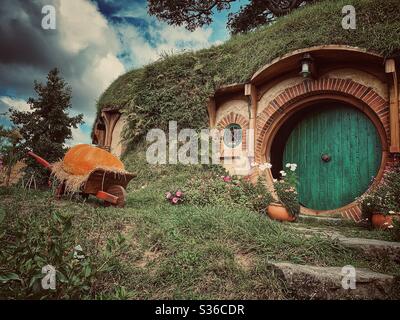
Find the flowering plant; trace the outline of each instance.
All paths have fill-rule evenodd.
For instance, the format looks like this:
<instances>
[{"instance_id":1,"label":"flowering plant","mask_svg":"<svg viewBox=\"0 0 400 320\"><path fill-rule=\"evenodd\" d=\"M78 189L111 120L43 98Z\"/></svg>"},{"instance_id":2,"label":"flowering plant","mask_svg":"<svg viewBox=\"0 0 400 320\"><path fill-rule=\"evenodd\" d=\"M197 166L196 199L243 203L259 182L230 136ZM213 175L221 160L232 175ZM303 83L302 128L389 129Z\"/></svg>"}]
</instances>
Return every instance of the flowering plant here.
<instances>
[{"instance_id":1,"label":"flowering plant","mask_svg":"<svg viewBox=\"0 0 400 320\"><path fill-rule=\"evenodd\" d=\"M184 198L184 195L182 191L179 190L175 192L171 192L169 191L165 193L165 197L167 201L174 205L179 204L177 203L183 202Z\"/></svg>"},{"instance_id":2,"label":"flowering plant","mask_svg":"<svg viewBox=\"0 0 400 320\"><path fill-rule=\"evenodd\" d=\"M370 220L372 214L377 213L385 215L392 215L400 212L400 165L398 164L393 167L385 172L381 183L377 187L372 189L364 195L358 199L360 203L362 212L362 218L365 220Z\"/></svg>"},{"instance_id":3,"label":"flowering plant","mask_svg":"<svg viewBox=\"0 0 400 320\"><path fill-rule=\"evenodd\" d=\"M232 177L230 176L221 176L222 180L227 183L232 182Z\"/></svg>"},{"instance_id":4,"label":"flowering plant","mask_svg":"<svg viewBox=\"0 0 400 320\"><path fill-rule=\"evenodd\" d=\"M263 212L272 200L272 196L260 179L255 183L252 182L249 176L245 177L232 176L225 172L214 172L200 173L193 176L182 188L185 192L185 203L197 206L223 206L229 208L246 208L256 212Z\"/></svg>"},{"instance_id":5,"label":"flowering plant","mask_svg":"<svg viewBox=\"0 0 400 320\"><path fill-rule=\"evenodd\" d=\"M300 205L298 200L297 183L297 176L295 172L297 168L297 164L286 163L286 169L279 172L281 176L279 180L274 178L273 182L273 186L277 196L277 198L275 201L283 205L288 211L291 216L297 217L300 212ZM253 162L252 166L257 167L262 171L272 168L272 164L268 163L259 164Z\"/></svg>"}]
</instances>

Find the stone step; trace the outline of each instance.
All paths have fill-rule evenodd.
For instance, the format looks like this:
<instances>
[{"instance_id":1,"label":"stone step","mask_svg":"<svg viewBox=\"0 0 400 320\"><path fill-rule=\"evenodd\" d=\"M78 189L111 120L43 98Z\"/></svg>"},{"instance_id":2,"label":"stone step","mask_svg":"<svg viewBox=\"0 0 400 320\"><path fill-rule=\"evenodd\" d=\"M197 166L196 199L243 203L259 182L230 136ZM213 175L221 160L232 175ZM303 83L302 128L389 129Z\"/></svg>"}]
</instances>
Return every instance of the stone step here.
<instances>
[{"instance_id":1,"label":"stone step","mask_svg":"<svg viewBox=\"0 0 400 320\"><path fill-rule=\"evenodd\" d=\"M319 224L331 225L333 226L342 225L346 223L348 223L349 222L343 219L344 218L334 217L330 216L330 217L325 216L321 216L307 215L302 214L298 216L298 221L307 223L308 222L315 222Z\"/></svg>"},{"instance_id":2,"label":"stone step","mask_svg":"<svg viewBox=\"0 0 400 320\"><path fill-rule=\"evenodd\" d=\"M270 266L274 274L283 281L285 286L296 298L303 299L396 299L400 298L400 283L399 279L391 275L383 274L374 272L367 269L355 269L355 288L344 289L342 282L349 283L346 279L341 267L323 267L295 264L283 262L270 262Z\"/></svg>"},{"instance_id":3,"label":"stone step","mask_svg":"<svg viewBox=\"0 0 400 320\"><path fill-rule=\"evenodd\" d=\"M395 262L400 263L400 242L392 242L380 240L372 239L359 238L337 237L338 241L344 246L358 249L363 250L366 255L373 257L388 257Z\"/></svg>"},{"instance_id":4,"label":"stone step","mask_svg":"<svg viewBox=\"0 0 400 320\"><path fill-rule=\"evenodd\" d=\"M303 232L305 237L311 237L315 235L339 241L343 246L356 249L362 250L367 256L376 258L377 257L387 257L396 262L400 264L400 242L393 242L373 239L361 238L356 238L346 237L342 235L338 232L330 230L325 230L321 228L312 228L296 227L291 227L298 231Z\"/></svg>"},{"instance_id":5,"label":"stone step","mask_svg":"<svg viewBox=\"0 0 400 320\"><path fill-rule=\"evenodd\" d=\"M317 227L308 227L310 228L295 226L297 225L290 226L290 227L304 234L305 237L311 237L315 235L326 238L334 239L338 238L343 237L341 234L335 231L331 230L329 230Z\"/></svg>"}]
</instances>

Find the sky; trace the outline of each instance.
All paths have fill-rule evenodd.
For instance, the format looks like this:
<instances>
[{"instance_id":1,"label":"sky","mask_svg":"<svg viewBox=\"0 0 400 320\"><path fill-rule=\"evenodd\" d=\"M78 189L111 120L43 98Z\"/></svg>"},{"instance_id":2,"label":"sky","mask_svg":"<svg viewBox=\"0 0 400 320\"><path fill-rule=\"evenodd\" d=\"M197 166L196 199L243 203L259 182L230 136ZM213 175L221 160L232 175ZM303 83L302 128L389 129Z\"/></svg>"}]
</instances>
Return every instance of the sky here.
<instances>
[{"instance_id":1,"label":"sky","mask_svg":"<svg viewBox=\"0 0 400 320\"><path fill-rule=\"evenodd\" d=\"M72 104L71 115L83 113L85 123L73 131L73 139L67 144L90 143L90 133L96 112L96 102L104 90L120 75L132 69L140 67L158 59L163 52L179 52L183 50L195 50L219 44L227 40L230 36L226 27L227 13L236 11L249 0L239 0L233 4L231 11L215 13L213 23L209 26L191 32L182 27L173 27L147 14L147 0L1 0L0 9L0 115L11 107L25 111L30 110L25 100L35 96L33 88L34 79L45 84L47 72L54 67L59 67L62 76L72 88ZM46 5L53 5L56 10L56 30L46 30L42 28L42 8ZM11 123L4 116L0 116L0 124L7 126Z\"/></svg>"}]
</instances>

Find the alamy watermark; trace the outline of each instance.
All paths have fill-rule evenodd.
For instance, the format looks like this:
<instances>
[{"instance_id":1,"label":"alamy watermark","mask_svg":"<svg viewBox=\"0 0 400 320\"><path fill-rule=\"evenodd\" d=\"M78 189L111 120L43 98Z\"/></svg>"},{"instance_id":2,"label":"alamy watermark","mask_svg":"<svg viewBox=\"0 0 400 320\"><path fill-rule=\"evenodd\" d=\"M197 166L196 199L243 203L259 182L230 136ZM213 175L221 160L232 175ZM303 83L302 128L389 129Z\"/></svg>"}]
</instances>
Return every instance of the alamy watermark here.
<instances>
[{"instance_id":1,"label":"alamy watermark","mask_svg":"<svg viewBox=\"0 0 400 320\"><path fill-rule=\"evenodd\" d=\"M343 290L350 290L348 289L355 290L356 288L356 270L353 266L349 265L347 265L342 268L341 273L343 277L341 282Z\"/></svg>"},{"instance_id":2,"label":"alamy watermark","mask_svg":"<svg viewBox=\"0 0 400 320\"><path fill-rule=\"evenodd\" d=\"M48 289L55 290L56 288L56 268L51 265L47 265L42 268L42 273L45 274L41 281L42 288L45 290L50 290Z\"/></svg>"},{"instance_id":3,"label":"alamy watermark","mask_svg":"<svg viewBox=\"0 0 400 320\"><path fill-rule=\"evenodd\" d=\"M254 158L254 129L245 129L247 143L245 148L242 147L244 130L240 129L226 130L228 129L203 129L199 131L192 129L183 129L178 132L177 121L169 121L169 129L167 133L160 129L151 129L147 134L146 141L150 144L146 152L146 159L149 164L175 164L179 163L187 165L192 164L220 164L221 156L221 151L223 151L224 164L231 164L235 159L244 158Z\"/></svg>"},{"instance_id":4,"label":"alamy watermark","mask_svg":"<svg viewBox=\"0 0 400 320\"><path fill-rule=\"evenodd\" d=\"M44 7L43 5L41 12L44 16L42 19L41 24L42 28L45 30L55 30L56 28L56 10L54 6L52 5L45 5Z\"/></svg>"},{"instance_id":5,"label":"alamy watermark","mask_svg":"<svg viewBox=\"0 0 400 320\"><path fill-rule=\"evenodd\" d=\"M342 25L343 29L348 30L354 30L357 28L356 19L356 10L354 6L350 5L347 5L342 8L342 13L345 15L342 20Z\"/></svg>"}]
</instances>

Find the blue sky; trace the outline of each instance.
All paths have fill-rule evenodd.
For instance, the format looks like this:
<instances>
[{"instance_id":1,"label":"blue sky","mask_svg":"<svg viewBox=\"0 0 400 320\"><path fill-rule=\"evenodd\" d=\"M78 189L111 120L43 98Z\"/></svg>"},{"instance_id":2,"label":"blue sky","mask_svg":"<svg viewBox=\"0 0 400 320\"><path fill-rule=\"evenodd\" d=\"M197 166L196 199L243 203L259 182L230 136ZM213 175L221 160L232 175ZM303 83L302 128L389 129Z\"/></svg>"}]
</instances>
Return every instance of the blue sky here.
<instances>
[{"instance_id":1,"label":"blue sky","mask_svg":"<svg viewBox=\"0 0 400 320\"><path fill-rule=\"evenodd\" d=\"M182 27L172 27L147 14L147 0L2 0L2 7L0 11L0 42L2 46L0 53L0 114L12 106L20 110L28 110L26 103L27 98L34 95L33 88L34 79L44 83L47 72L54 67L59 67L62 75L72 87L72 114L83 113L85 124L73 132L74 138L68 144L83 143L90 143L90 131L95 116L96 102L102 92L120 75L131 69L140 67L157 59L164 52L179 52L183 50L195 50L215 45L227 40L230 36L226 26L228 11L214 13L214 21L211 25L191 32ZM51 3L56 9L57 30L45 30L41 29L42 7ZM240 6L246 4L249 0L239 0L232 5L231 11L236 12ZM10 125L4 117L0 116L0 124Z\"/></svg>"}]
</instances>

